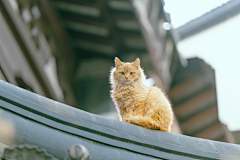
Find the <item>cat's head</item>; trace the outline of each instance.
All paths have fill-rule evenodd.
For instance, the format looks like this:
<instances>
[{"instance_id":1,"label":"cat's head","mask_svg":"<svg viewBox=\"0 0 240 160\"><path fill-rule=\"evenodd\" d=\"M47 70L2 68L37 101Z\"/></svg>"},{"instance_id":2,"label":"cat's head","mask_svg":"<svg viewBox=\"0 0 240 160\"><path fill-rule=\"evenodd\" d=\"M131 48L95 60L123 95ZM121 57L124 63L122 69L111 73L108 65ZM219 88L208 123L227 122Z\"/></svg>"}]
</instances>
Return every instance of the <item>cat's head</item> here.
<instances>
[{"instance_id":1,"label":"cat's head","mask_svg":"<svg viewBox=\"0 0 240 160\"><path fill-rule=\"evenodd\" d=\"M134 62L121 62L119 58L115 58L115 67L112 72L111 79L118 82L122 84L127 84L125 85L133 84L145 78L145 77L142 70L140 66L140 61L138 57Z\"/></svg>"}]
</instances>

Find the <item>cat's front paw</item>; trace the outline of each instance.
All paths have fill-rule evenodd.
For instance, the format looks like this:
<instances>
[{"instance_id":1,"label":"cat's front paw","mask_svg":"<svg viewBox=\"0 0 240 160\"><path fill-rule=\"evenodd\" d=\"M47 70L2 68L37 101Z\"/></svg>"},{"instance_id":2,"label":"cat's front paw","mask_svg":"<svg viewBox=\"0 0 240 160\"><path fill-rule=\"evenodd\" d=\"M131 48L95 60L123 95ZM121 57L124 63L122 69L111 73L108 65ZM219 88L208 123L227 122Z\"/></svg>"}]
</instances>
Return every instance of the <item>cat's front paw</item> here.
<instances>
[{"instance_id":1,"label":"cat's front paw","mask_svg":"<svg viewBox=\"0 0 240 160\"><path fill-rule=\"evenodd\" d=\"M123 118L123 122L131 123L130 122L130 120L128 120L128 117L124 117L126 118Z\"/></svg>"}]
</instances>

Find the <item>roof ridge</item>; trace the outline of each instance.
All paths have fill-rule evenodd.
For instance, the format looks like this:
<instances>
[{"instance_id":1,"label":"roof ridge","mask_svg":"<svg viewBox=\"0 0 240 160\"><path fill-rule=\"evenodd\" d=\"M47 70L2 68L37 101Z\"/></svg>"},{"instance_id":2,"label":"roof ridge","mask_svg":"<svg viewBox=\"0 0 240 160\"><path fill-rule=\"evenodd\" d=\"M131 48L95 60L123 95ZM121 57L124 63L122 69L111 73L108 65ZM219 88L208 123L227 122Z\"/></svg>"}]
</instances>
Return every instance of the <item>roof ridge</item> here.
<instances>
[{"instance_id":1,"label":"roof ridge","mask_svg":"<svg viewBox=\"0 0 240 160\"><path fill-rule=\"evenodd\" d=\"M227 2L222 4L223 5L217 6L217 7L212 9L200 16L193 19L189 21L177 28L175 29L178 29L187 25L192 22L197 20L205 16L210 14L215 11L220 9L230 4L231 3L238 1L240 2L239 0L231 0Z\"/></svg>"},{"instance_id":2,"label":"roof ridge","mask_svg":"<svg viewBox=\"0 0 240 160\"><path fill-rule=\"evenodd\" d=\"M201 16L194 19L179 27L175 29L175 31L178 35L180 40L184 39L190 36L200 32L217 24L228 19L229 18L234 16L239 13L240 13L240 0L231 0L226 3L223 3L222 5L215 8L206 13Z\"/></svg>"}]
</instances>

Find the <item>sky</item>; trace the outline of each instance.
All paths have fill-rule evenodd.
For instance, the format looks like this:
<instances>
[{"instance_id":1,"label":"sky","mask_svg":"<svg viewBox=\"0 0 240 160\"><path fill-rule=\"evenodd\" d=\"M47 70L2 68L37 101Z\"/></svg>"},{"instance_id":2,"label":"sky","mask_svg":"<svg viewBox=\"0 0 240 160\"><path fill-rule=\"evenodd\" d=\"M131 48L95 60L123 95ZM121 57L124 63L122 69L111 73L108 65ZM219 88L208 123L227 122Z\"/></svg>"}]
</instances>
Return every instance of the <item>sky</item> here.
<instances>
[{"instance_id":1,"label":"sky","mask_svg":"<svg viewBox=\"0 0 240 160\"><path fill-rule=\"evenodd\" d=\"M240 26L240 15L239 15L222 23L222 27L213 27L200 34L204 34L206 35L192 37L186 44L190 44L188 46L184 45L177 45L183 47L184 53L180 53L182 57L188 58L195 57L199 57L203 59L207 63L211 65L214 70L215 68L216 78L217 92L219 117L220 121L228 126L229 130L234 131L240 130L240 97L239 99L240 91L240 74L239 70L240 66L239 59L240 61L240 46L238 41L240 40L240 34L239 30ZM177 28L215 8L230 0L165 0L165 11L170 13L172 26L173 28ZM199 42L199 46L194 44L195 40ZM204 39L204 37L211 37L211 39ZM219 32L222 35L218 35Z\"/></svg>"},{"instance_id":2,"label":"sky","mask_svg":"<svg viewBox=\"0 0 240 160\"><path fill-rule=\"evenodd\" d=\"M208 12L217 7L229 1L230 0L165 0L165 8L164 8L166 12L170 13L171 19L171 23L173 28L177 28L181 26L195 18L199 17L207 12Z\"/></svg>"}]
</instances>

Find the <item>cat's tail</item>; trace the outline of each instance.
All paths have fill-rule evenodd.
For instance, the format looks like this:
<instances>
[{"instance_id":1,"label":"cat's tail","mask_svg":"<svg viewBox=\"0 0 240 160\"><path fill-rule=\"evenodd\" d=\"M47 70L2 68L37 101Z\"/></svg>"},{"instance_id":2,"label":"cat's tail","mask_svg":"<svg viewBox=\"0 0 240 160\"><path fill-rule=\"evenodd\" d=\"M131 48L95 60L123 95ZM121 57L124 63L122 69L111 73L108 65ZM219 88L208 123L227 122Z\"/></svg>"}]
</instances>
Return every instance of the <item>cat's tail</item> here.
<instances>
[{"instance_id":1,"label":"cat's tail","mask_svg":"<svg viewBox=\"0 0 240 160\"><path fill-rule=\"evenodd\" d=\"M126 118L125 117L125 121L129 123L137 125L150 129L160 130L163 131L170 132L170 130L168 126L164 126L160 124L156 123L158 122L152 120L152 118L148 117L137 117L131 116Z\"/></svg>"}]
</instances>

